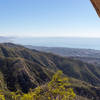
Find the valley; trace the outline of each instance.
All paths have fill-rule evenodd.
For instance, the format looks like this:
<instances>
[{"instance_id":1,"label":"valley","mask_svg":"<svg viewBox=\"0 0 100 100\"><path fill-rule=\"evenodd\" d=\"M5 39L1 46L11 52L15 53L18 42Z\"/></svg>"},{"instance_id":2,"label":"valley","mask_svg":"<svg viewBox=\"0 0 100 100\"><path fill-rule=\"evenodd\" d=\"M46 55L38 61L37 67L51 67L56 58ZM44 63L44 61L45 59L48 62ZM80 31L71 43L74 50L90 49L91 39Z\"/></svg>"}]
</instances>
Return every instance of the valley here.
<instances>
[{"instance_id":1,"label":"valley","mask_svg":"<svg viewBox=\"0 0 100 100\"><path fill-rule=\"evenodd\" d=\"M68 77L69 77L71 83L73 88L74 88L76 94L80 96L85 97L89 99L94 98L94 100L97 98L99 98L100 92L100 67L96 66L97 65L87 63L79 60L68 57L61 56L56 54L48 53L42 51L38 51L34 49L28 49L21 45L18 45L10 43L4 43L0 44L0 77L2 77L2 80L0 84L1 87L0 88L4 90L16 91L20 89L22 91L25 93L27 93L31 87L33 89L39 85L41 85L50 81L53 74L58 70L59 70L63 71L64 75ZM96 99L98 100L100 99Z\"/></svg>"},{"instance_id":2,"label":"valley","mask_svg":"<svg viewBox=\"0 0 100 100\"><path fill-rule=\"evenodd\" d=\"M100 65L100 50L90 49L85 49L71 48L57 47L46 47L38 46L26 45L24 46L30 49L35 49L39 51L50 53L56 54L64 57L68 57L83 61L84 62L96 65L99 67Z\"/></svg>"}]
</instances>

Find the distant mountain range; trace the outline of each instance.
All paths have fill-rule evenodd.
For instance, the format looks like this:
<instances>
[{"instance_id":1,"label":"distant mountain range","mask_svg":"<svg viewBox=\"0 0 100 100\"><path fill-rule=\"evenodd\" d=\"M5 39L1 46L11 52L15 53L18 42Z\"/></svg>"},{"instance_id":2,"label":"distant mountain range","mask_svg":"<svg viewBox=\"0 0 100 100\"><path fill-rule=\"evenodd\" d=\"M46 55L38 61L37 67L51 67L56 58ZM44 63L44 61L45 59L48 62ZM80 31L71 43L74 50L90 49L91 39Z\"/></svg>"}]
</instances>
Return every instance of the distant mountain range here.
<instances>
[{"instance_id":1,"label":"distant mountain range","mask_svg":"<svg viewBox=\"0 0 100 100\"><path fill-rule=\"evenodd\" d=\"M72 58L81 60L85 62L90 63L95 65L100 66L100 50L89 49L85 49L71 48L57 47L43 47L28 45L24 46L30 49L35 49L39 51L50 53L56 54L64 57L72 57Z\"/></svg>"},{"instance_id":2,"label":"distant mountain range","mask_svg":"<svg viewBox=\"0 0 100 100\"><path fill-rule=\"evenodd\" d=\"M58 70L62 70L65 76L69 77L73 87L78 95L86 96L89 98L94 97L94 98L100 95L100 88L99 90L100 84L100 67L98 67L94 65L82 62L82 61L71 58L64 57L50 53L41 52L36 50L26 48L23 46L10 43L4 43L0 44L0 79L2 79L0 82L0 89L15 91L19 89L23 91L24 92L28 92L30 88L33 88L37 86L37 85L41 85L44 84L49 81L54 73ZM96 100L95 98L94 100Z\"/></svg>"}]
</instances>

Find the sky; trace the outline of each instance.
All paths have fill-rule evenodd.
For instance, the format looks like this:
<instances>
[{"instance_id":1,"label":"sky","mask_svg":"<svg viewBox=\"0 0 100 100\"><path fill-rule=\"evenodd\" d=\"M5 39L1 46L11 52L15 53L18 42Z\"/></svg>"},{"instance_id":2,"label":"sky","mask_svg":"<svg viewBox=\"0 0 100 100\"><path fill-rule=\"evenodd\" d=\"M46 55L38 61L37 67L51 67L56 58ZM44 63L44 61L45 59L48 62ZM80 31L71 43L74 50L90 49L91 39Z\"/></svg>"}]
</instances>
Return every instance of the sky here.
<instances>
[{"instance_id":1,"label":"sky","mask_svg":"<svg viewBox=\"0 0 100 100\"><path fill-rule=\"evenodd\" d=\"M98 37L96 38L100 37L100 19L96 13L91 3L90 4L90 0L0 0L0 36L19 37L91 37L89 38Z\"/></svg>"}]
</instances>

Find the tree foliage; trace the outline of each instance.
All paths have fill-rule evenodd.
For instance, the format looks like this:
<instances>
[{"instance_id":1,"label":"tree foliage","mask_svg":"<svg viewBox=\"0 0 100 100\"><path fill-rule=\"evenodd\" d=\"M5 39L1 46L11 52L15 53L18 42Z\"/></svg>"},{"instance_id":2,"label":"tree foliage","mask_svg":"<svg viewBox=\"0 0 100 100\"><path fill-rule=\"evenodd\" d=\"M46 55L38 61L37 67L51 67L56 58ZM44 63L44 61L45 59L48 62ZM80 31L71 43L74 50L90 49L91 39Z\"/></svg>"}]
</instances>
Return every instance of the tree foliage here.
<instances>
[{"instance_id":1,"label":"tree foliage","mask_svg":"<svg viewBox=\"0 0 100 100\"><path fill-rule=\"evenodd\" d=\"M71 84L68 82L68 78L63 76L63 75L62 71L58 71L53 77L52 79L48 84L48 88L49 90L47 94L48 94L49 100L73 100L74 96L75 98L75 93L74 93L72 88L68 88L68 86Z\"/></svg>"},{"instance_id":2,"label":"tree foliage","mask_svg":"<svg viewBox=\"0 0 100 100\"><path fill-rule=\"evenodd\" d=\"M17 91L15 94L15 92L11 92L10 95L11 96L10 100L73 100L75 98L75 94L72 88L69 88L70 84L68 80L68 78L63 75L62 71L58 71L53 77L51 81L45 86L45 88L41 86L41 87L39 86L33 90L31 89L29 93L25 94ZM0 94L0 100L5 100L5 98L3 94L1 92Z\"/></svg>"},{"instance_id":3,"label":"tree foliage","mask_svg":"<svg viewBox=\"0 0 100 100\"><path fill-rule=\"evenodd\" d=\"M0 91L0 100L5 100L5 97L2 91Z\"/></svg>"}]
</instances>

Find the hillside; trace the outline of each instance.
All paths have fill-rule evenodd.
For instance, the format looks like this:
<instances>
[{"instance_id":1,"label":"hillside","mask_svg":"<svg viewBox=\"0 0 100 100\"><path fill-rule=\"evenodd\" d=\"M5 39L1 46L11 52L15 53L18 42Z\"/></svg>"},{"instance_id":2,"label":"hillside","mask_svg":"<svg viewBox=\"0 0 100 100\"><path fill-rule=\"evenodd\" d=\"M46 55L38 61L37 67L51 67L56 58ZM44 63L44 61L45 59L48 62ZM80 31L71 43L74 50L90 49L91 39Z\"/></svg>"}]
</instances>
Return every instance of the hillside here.
<instances>
[{"instance_id":1,"label":"hillside","mask_svg":"<svg viewBox=\"0 0 100 100\"><path fill-rule=\"evenodd\" d=\"M87 63L93 64L99 66L100 66L100 50L88 49L83 49L71 48L57 47L42 47L36 46L26 45L25 47L29 48L30 49L34 49L45 52L50 53L56 54L64 57L70 57L83 61Z\"/></svg>"},{"instance_id":2,"label":"hillside","mask_svg":"<svg viewBox=\"0 0 100 100\"><path fill-rule=\"evenodd\" d=\"M35 50L32 50L25 48L22 46L11 44L1 44L0 47L0 55L4 57L14 59L19 58L23 59L23 61L22 63L25 62L25 65L27 62L29 66L29 63L32 63L33 64L31 68L35 66L33 65L36 64L42 68L43 69L50 69L49 72L50 70L55 71L59 69L63 71L67 76L76 78L90 83L94 85L99 85L100 79L100 68L97 67L93 65L88 64L78 60L75 60L71 58L67 58L56 55L49 53L40 52Z\"/></svg>"},{"instance_id":3,"label":"hillside","mask_svg":"<svg viewBox=\"0 0 100 100\"><path fill-rule=\"evenodd\" d=\"M41 51L50 52L56 54L58 54L62 56L75 57L88 57L95 58L93 57L97 58L100 58L100 50L88 49L83 49L75 48L71 48L57 47L44 47L38 46L26 45L25 47L32 49L35 49Z\"/></svg>"},{"instance_id":4,"label":"hillside","mask_svg":"<svg viewBox=\"0 0 100 100\"><path fill-rule=\"evenodd\" d=\"M37 86L45 83L49 81L54 73L58 70L62 70L65 75L71 78L75 78L71 81L73 84L73 88L75 88L76 92L79 96L80 95L86 94L84 95L85 97L87 93L89 96L88 98L92 97L90 96L96 97L99 93L100 95L99 88L96 86L100 86L100 68L95 66L94 65L85 63L81 61L70 58L63 57L49 53L42 52L34 50L31 50L22 46L13 44L11 43L3 43L5 44L0 44L0 75L1 79L2 79L0 84L1 86L0 88L3 89L13 91L15 91L19 89L23 91L24 92L28 92L30 88L33 88ZM89 87L85 87L84 88L84 84L91 84L87 86ZM77 82L78 82L79 86L74 85ZM82 94L79 94L79 91L84 91L80 93ZM96 93L98 90L98 94L97 95ZM74 80L75 79L77 79L77 81ZM89 88L89 91L87 89ZM87 90L88 92L86 92Z\"/></svg>"}]
</instances>

